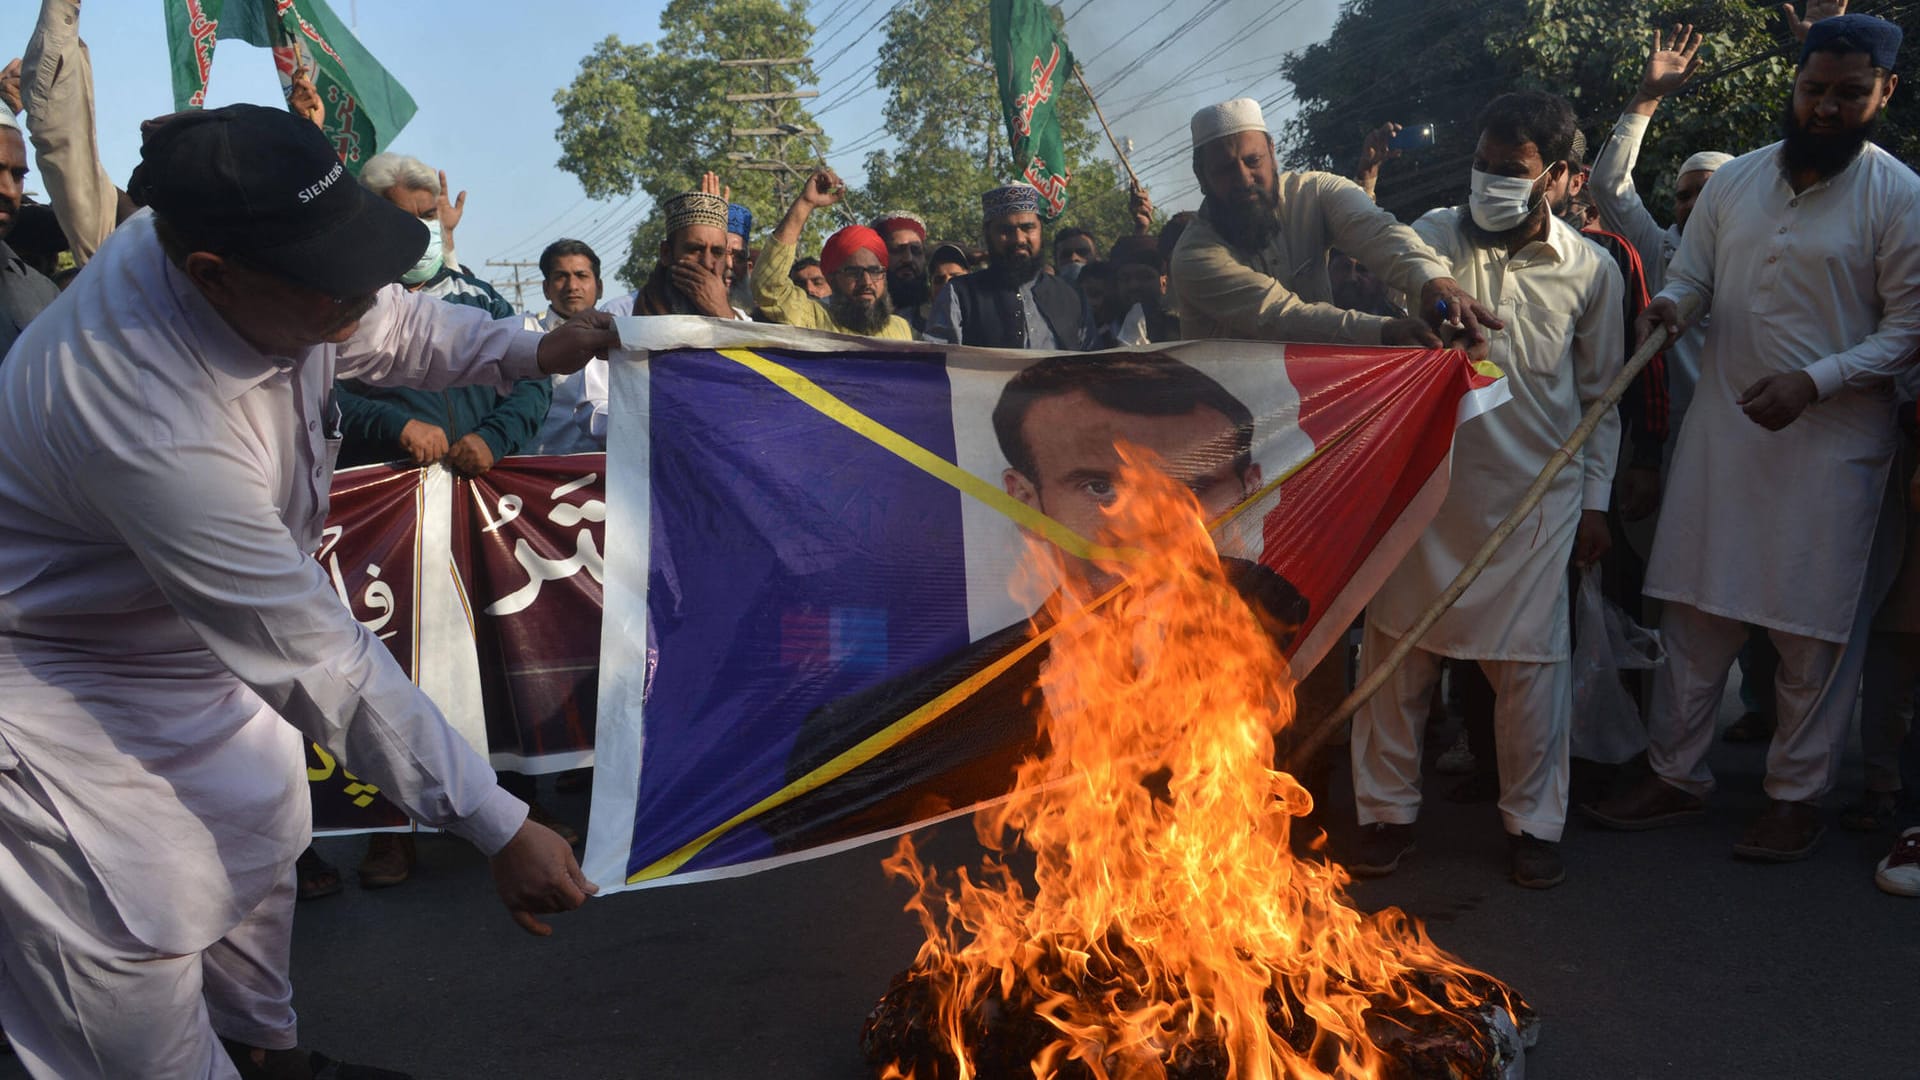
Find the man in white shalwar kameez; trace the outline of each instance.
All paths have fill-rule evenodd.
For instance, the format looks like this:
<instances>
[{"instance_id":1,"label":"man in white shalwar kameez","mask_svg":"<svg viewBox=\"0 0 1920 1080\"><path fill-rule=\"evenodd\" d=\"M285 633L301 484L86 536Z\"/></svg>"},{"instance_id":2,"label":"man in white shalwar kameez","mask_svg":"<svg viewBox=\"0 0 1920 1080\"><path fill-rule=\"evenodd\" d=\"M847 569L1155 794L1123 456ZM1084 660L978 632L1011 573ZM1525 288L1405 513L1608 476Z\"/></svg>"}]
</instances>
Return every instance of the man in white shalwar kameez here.
<instances>
[{"instance_id":1,"label":"man in white shalwar kameez","mask_svg":"<svg viewBox=\"0 0 1920 1080\"><path fill-rule=\"evenodd\" d=\"M1436 518L1369 605L1360 665L1377 666L1512 508L1622 367L1625 334L1620 317L1624 283L1614 260L1550 211L1568 188L1574 115L1564 99L1540 93L1500 96L1482 114L1469 207L1432 210L1413 225L1465 288L1494 308L1506 328L1493 336L1490 360L1504 371L1513 400L1461 426L1455 437L1448 494ZM1572 466L1562 471L1534 514L1355 718L1351 746L1358 816L1365 835L1349 870L1364 877L1390 873L1412 846L1412 828L1421 806L1420 765L1429 698L1445 658L1479 661L1496 693L1495 724L1503 822L1511 840L1511 872L1517 884L1549 888L1565 878L1557 850L1567 808L1572 689L1567 566L1597 560L1609 545L1605 517L1620 438L1617 414L1610 412Z\"/></svg>"},{"instance_id":2,"label":"man in white shalwar kameez","mask_svg":"<svg viewBox=\"0 0 1920 1080\"><path fill-rule=\"evenodd\" d=\"M295 859L311 835L303 739L318 740L418 820L465 837L490 856L502 900L525 929L547 933L535 914L577 907L592 890L564 841L536 822L343 604L313 557L326 516L338 411L323 408L336 375L432 389L466 381L498 384L579 367L616 340L603 314L539 335L392 284L427 245L424 226L359 186L312 123L279 109L235 106L152 121L130 190L151 208L126 221L0 364L0 1021L28 1072L39 1079L375 1076L296 1049L289 971Z\"/></svg>"},{"instance_id":3,"label":"man in white shalwar kameez","mask_svg":"<svg viewBox=\"0 0 1920 1080\"><path fill-rule=\"evenodd\" d=\"M1860 650L1877 596L1867 596L1869 561L1897 436L1891 383L1920 348L1920 177L1870 141L1872 126L1899 81L1891 70L1901 31L1877 17L1847 15L1814 23L1806 38L1781 141L1723 165L1702 194L1662 292L1641 322L1683 328L1686 302L1710 302L1717 316L1706 331L1699 388L1679 441L1644 591L1663 601L1668 660L1654 681L1649 718L1651 776L1630 792L1586 809L1598 822L1618 828L1648 828L1699 817L1714 781L1706 761L1728 668L1750 622L1767 629L1782 658L1776 684L1778 727L1767 758L1768 809L1733 848L1740 857L1783 862L1808 855L1824 831L1818 801L1830 790L1858 683Z\"/></svg>"}]
</instances>

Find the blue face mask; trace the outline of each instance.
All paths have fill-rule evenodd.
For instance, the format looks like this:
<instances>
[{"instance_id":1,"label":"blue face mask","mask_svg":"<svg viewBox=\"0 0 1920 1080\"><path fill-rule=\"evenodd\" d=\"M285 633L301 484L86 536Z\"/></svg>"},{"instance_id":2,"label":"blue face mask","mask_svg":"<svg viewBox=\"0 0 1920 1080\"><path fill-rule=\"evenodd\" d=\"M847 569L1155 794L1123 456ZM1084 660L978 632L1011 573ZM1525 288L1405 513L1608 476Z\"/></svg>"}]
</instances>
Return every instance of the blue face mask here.
<instances>
[{"instance_id":1,"label":"blue face mask","mask_svg":"<svg viewBox=\"0 0 1920 1080\"><path fill-rule=\"evenodd\" d=\"M414 266L401 276L400 281L405 284L412 285L424 283L438 274L444 263L444 256L441 223L437 220L426 220L422 222L429 230L429 239L426 248Z\"/></svg>"}]
</instances>

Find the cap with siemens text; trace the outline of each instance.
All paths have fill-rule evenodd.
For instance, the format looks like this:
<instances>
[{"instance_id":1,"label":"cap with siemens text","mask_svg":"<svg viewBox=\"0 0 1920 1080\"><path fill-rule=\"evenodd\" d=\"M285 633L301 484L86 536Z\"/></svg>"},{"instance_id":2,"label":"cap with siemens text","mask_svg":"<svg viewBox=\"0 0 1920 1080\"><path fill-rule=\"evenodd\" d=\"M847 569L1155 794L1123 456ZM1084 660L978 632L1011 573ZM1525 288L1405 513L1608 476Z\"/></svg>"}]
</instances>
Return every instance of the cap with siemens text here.
<instances>
[{"instance_id":1,"label":"cap with siemens text","mask_svg":"<svg viewBox=\"0 0 1920 1080\"><path fill-rule=\"evenodd\" d=\"M428 228L410 213L369 192L345 168L329 141L311 121L280 109L243 104L177 114L144 124L141 160L129 183L129 195L151 208L195 246L263 268L294 283L340 298L363 296L397 280L418 261L429 241Z\"/></svg>"}]
</instances>

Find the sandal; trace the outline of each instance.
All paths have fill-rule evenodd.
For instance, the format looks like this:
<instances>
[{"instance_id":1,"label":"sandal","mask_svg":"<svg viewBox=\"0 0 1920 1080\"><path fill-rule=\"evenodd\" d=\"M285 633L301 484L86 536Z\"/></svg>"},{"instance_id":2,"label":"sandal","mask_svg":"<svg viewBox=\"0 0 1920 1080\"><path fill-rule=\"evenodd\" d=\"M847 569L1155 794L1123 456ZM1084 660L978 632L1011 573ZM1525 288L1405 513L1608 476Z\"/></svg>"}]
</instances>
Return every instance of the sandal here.
<instances>
[{"instance_id":1,"label":"sandal","mask_svg":"<svg viewBox=\"0 0 1920 1080\"><path fill-rule=\"evenodd\" d=\"M313 847L309 846L296 860L297 896L298 901L307 901L339 893L343 887L341 876L336 868L321 857Z\"/></svg>"},{"instance_id":2,"label":"sandal","mask_svg":"<svg viewBox=\"0 0 1920 1080\"><path fill-rule=\"evenodd\" d=\"M1861 799L1842 808L1838 816L1839 825L1847 831L1867 833L1882 831L1890 827L1899 811L1900 792L1864 792Z\"/></svg>"}]
</instances>

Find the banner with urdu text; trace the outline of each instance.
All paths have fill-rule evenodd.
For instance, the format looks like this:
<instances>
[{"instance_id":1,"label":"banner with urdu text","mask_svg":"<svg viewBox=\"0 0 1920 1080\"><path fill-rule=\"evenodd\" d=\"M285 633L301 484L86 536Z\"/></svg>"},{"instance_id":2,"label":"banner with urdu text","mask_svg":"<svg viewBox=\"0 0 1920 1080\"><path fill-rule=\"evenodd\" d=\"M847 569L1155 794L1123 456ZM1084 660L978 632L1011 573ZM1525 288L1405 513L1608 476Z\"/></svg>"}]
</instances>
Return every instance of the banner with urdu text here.
<instances>
[{"instance_id":1,"label":"banner with urdu text","mask_svg":"<svg viewBox=\"0 0 1920 1080\"><path fill-rule=\"evenodd\" d=\"M604 456L584 454L559 457L509 457L479 478L461 479L441 468L362 467L338 472L331 486L330 512L316 557L353 616L377 636L453 725L499 769L537 775L591 765L600 645ZM316 830L333 832L412 828L402 813L324 748L309 743L308 770Z\"/></svg>"},{"instance_id":2,"label":"banner with urdu text","mask_svg":"<svg viewBox=\"0 0 1920 1080\"><path fill-rule=\"evenodd\" d=\"M1456 352L1218 342L1058 356L862 341L753 325L655 317L620 321L626 351L612 360L604 610L595 779L585 870L605 889L730 876L847 848L962 812L1004 794L1019 760L1035 751L1040 700L1031 690L1049 638L1021 584L1027 537L1044 538L1069 558L1089 556L1116 465L1117 440L1151 449L1200 499L1234 582L1302 672L1326 655L1439 506L1455 425L1505 399L1506 385Z\"/></svg>"}]
</instances>

